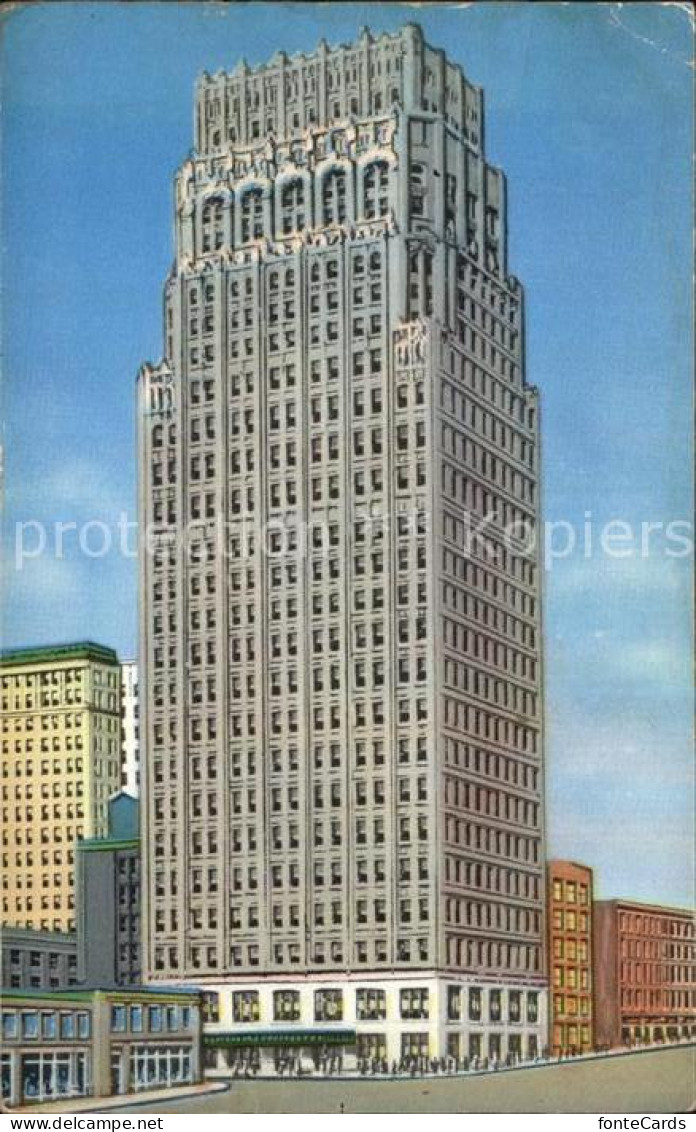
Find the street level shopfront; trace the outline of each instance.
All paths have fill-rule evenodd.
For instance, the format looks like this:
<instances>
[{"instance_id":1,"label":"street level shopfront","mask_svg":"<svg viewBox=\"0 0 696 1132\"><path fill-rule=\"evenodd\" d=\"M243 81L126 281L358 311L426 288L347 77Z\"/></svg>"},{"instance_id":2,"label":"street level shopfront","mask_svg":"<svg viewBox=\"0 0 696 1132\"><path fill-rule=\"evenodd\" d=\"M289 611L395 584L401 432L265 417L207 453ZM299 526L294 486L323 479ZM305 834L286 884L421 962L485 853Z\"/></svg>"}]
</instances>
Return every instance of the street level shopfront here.
<instances>
[{"instance_id":1,"label":"street level shopfront","mask_svg":"<svg viewBox=\"0 0 696 1132\"><path fill-rule=\"evenodd\" d=\"M1 1061L2 1099L8 1106L85 1096L105 1096L197 1082L200 1078L200 1013L197 992L130 988L126 990L74 990L62 992L2 991L2 1047Z\"/></svg>"}]
</instances>

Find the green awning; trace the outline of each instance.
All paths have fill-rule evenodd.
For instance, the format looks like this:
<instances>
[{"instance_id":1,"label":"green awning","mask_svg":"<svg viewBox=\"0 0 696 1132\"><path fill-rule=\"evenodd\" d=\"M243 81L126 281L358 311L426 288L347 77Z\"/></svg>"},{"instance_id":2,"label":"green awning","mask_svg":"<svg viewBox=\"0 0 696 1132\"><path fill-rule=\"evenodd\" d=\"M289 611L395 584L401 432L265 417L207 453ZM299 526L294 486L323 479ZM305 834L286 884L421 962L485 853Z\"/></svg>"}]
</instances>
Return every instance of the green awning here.
<instances>
[{"instance_id":1,"label":"green awning","mask_svg":"<svg viewBox=\"0 0 696 1132\"><path fill-rule=\"evenodd\" d=\"M218 1048L240 1046L262 1046L266 1047L281 1046L330 1045L337 1046L356 1044L356 1032L352 1030L329 1030L313 1029L309 1030L263 1030L210 1033L204 1033L203 1041L206 1048Z\"/></svg>"}]
</instances>

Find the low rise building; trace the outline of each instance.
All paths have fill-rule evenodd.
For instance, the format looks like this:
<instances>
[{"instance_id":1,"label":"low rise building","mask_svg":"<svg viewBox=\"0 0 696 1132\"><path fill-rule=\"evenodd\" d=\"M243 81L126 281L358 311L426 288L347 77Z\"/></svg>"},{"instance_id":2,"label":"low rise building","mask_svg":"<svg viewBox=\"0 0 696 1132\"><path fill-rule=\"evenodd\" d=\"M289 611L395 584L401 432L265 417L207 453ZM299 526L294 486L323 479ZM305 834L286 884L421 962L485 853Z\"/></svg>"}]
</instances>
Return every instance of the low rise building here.
<instances>
[{"instance_id":1,"label":"low rise building","mask_svg":"<svg viewBox=\"0 0 696 1132\"><path fill-rule=\"evenodd\" d=\"M547 867L548 947L550 979L549 1003L549 1048L554 1056L587 1053L593 1049L592 935L593 877L591 869L581 864L563 860L550 860Z\"/></svg>"},{"instance_id":2,"label":"low rise building","mask_svg":"<svg viewBox=\"0 0 696 1132\"><path fill-rule=\"evenodd\" d=\"M77 983L77 938L75 934L55 931L40 931L10 927L4 927L0 935L0 942L2 961L2 986L14 989L64 989Z\"/></svg>"},{"instance_id":3,"label":"low rise building","mask_svg":"<svg viewBox=\"0 0 696 1132\"><path fill-rule=\"evenodd\" d=\"M221 992L206 987L203 993L204 1043L207 1070L225 1075L238 1066L258 1066L261 1071L282 1071L292 1061L311 1068L331 1067L351 1071L364 1061L426 1068L434 1058L446 1057L457 1066L534 1059L542 1052L534 1039L534 1029L546 1023L545 998L533 987L505 988L492 983L484 988L465 987L454 981L443 989L434 975L403 979L397 988L391 980L352 980L351 984L327 977L320 988L297 980L252 981Z\"/></svg>"},{"instance_id":4,"label":"low rise building","mask_svg":"<svg viewBox=\"0 0 696 1132\"><path fill-rule=\"evenodd\" d=\"M696 1036L696 922L693 911L616 899L594 902L594 952L596 1041L601 1047L671 1042Z\"/></svg>"},{"instance_id":5,"label":"low rise building","mask_svg":"<svg viewBox=\"0 0 696 1132\"><path fill-rule=\"evenodd\" d=\"M77 878L76 897L79 982L94 986L138 985L141 981L141 953L140 908L141 884L139 828L139 802L127 793L122 792L109 801L108 837L82 840L77 847Z\"/></svg>"},{"instance_id":6,"label":"low rise building","mask_svg":"<svg viewBox=\"0 0 696 1132\"><path fill-rule=\"evenodd\" d=\"M81 1096L110 1096L197 1082L201 1078L199 996L195 990L173 991L134 988L128 991L77 989L61 992L3 990L1 1076L3 1102L10 1106Z\"/></svg>"}]
</instances>

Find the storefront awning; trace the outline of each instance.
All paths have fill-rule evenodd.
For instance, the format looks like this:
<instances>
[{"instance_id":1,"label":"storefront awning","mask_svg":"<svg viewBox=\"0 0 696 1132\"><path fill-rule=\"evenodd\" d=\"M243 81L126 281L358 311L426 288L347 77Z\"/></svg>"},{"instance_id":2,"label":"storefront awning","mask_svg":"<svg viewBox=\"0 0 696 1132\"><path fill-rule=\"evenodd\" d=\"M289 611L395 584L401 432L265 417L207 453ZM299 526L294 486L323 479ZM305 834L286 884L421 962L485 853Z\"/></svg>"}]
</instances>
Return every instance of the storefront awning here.
<instances>
[{"instance_id":1,"label":"storefront awning","mask_svg":"<svg viewBox=\"0 0 696 1132\"><path fill-rule=\"evenodd\" d=\"M348 1029L343 1030L299 1029L297 1030L262 1030L204 1033L203 1041L206 1048L219 1048L235 1046L279 1046L328 1045L339 1046L356 1044L356 1031Z\"/></svg>"}]
</instances>

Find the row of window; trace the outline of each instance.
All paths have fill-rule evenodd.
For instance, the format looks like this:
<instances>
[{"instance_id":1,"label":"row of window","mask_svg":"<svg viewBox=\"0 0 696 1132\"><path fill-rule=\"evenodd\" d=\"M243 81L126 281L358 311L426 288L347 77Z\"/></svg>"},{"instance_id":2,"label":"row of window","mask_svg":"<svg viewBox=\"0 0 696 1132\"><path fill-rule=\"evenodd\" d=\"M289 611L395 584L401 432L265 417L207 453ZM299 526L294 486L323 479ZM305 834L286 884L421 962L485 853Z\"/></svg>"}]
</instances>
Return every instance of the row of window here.
<instances>
[{"instance_id":1,"label":"row of window","mask_svg":"<svg viewBox=\"0 0 696 1132\"><path fill-rule=\"evenodd\" d=\"M242 190L238 196L206 196L200 204L197 234L198 249L204 254L220 250L224 246L248 242L266 235L281 238L315 226L328 226L345 222L349 212L349 172L344 168L329 168L325 173L318 167L315 186L308 177L297 175L265 188L251 186ZM389 168L386 161L373 161L362 169L361 188L354 218L369 220L387 216L389 209ZM235 213L239 213L239 222L235 227Z\"/></svg>"},{"instance_id":2,"label":"row of window","mask_svg":"<svg viewBox=\"0 0 696 1132\"><path fill-rule=\"evenodd\" d=\"M191 1029L193 1017L192 1007L188 1006L166 1005L168 1006L152 1005L148 1006L115 1004L111 1006L110 1027L112 1033L145 1033L173 1032Z\"/></svg>"},{"instance_id":3,"label":"row of window","mask_svg":"<svg viewBox=\"0 0 696 1132\"><path fill-rule=\"evenodd\" d=\"M374 937L370 939L369 950L367 940L356 940L353 949L353 961L361 966L374 963L382 965L390 962L386 940ZM418 962L427 963L432 961L427 937L413 939L396 938L396 961L400 963ZM260 964L260 950L257 944L235 944L230 947L229 956L224 965L237 969L258 968ZM206 946L190 945L185 963L195 971L208 970L217 971L219 955L216 944ZM303 950L298 943L274 943L271 950L273 964L281 968L288 964L294 967L307 962L303 955ZM343 967L346 961L345 949L340 941L333 941L328 948L324 943L316 942L312 950L311 963L321 965L328 962ZM173 976L181 973L178 948L174 945L155 947L155 969L159 972L169 971Z\"/></svg>"},{"instance_id":4,"label":"row of window","mask_svg":"<svg viewBox=\"0 0 696 1132\"><path fill-rule=\"evenodd\" d=\"M90 1015L87 1011L23 1010L2 1010L2 1036L4 1041L15 1040L85 1040L90 1037L91 1029Z\"/></svg>"},{"instance_id":5,"label":"row of window","mask_svg":"<svg viewBox=\"0 0 696 1132\"><path fill-rule=\"evenodd\" d=\"M535 1024L539 1018L538 992L506 991L493 988L485 994L481 989L450 986L447 991L447 1021L459 1021L466 1019L476 1022L484 1021ZM313 993L313 1022L344 1021L348 995L354 994L354 1017L359 1021L380 1021L388 1018L387 992L380 988L356 988L354 993L332 988L324 988ZM432 1016L429 988L409 987L400 989L395 1018L402 1020L428 1020ZM299 990L283 989L272 992L272 1021L302 1021L307 1002ZM253 990L232 992L232 1017L236 1023L253 1023L263 1021L260 992ZM220 1001L217 992L205 992L202 1008L204 1022L220 1022Z\"/></svg>"}]
</instances>

